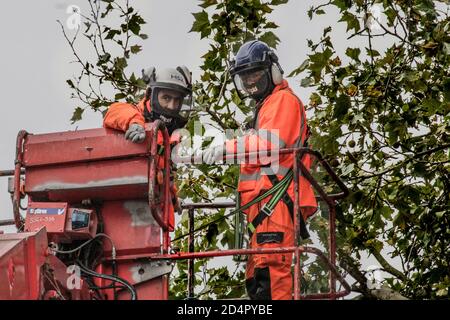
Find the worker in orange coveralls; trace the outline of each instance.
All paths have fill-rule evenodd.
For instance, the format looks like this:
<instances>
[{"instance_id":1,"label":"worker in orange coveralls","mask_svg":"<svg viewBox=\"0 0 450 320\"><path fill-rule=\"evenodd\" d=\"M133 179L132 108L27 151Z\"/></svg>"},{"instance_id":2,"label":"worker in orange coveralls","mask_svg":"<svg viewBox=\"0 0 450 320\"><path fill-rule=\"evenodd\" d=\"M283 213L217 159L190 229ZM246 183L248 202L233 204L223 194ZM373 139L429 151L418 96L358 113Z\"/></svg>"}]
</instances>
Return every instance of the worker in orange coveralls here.
<instances>
[{"instance_id":1,"label":"worker in orange coveralls","mask_svg":"<svg viewBox=\"0 0 450 320\"><path fill-rule=\"evenodd\" d=\"M176 68L168 68L157 70L153 67L142 71L143 75L143 79L148 85L145 96L137 105L119 102L111 104L104 118L103 126L125 132L125 138L135 143L143 143L146 137L144 123L160 120L164 123L169 133L171 146L179 142L180 137L176 134L175 130L183 127L187 123L192 100L192 94L191 73L186 66L180 66ZM173 202L169 210L169 221L170 231L174 230L174 210L179 210L179 206L176 194L176 188L173 182L171 185ZM161 156L159 163L159 169L163 168L163 160ZM162 146L162 135L158 135L158 143Z\"/></svg>"},{"instance_id":2,"label":"worker in orange coveralls","mask_svg":"<svg viewBox=\"0 0 450 320\"><path fill-rule=\"evenodd\" d=\"M230 67L230 73L241 99L250 97L256 101L252 129L243 137L226 141L226 144L206 149L202 154L204 162L211 164L222 159L225 152L229 154L247 152L305 146L309 131L307 126L304 106L283 78L283 72L275 54L264 42L253 40L242 45ZM295 238L293 220L294 183L291 182L286 192L271 211L264 205L270 200L271 195L244 211L247 216L250 248L293 247ZM291 272L292 254L271 254L249 255L246 271L246 288L250 299L277 299L287 300L292 299L293 280ZM238 189L242 206L248 203L280 181L293 166L293 154L280 154L276 168L261 156L254 163L241 163ZM303 222L316 211L317 205L311 185L304 177L300 176L299 196L302 215L300 236L305 239L309 236ZM312 160L306 153L301 161L309 169Z\"/></svg>"}]
</instances>

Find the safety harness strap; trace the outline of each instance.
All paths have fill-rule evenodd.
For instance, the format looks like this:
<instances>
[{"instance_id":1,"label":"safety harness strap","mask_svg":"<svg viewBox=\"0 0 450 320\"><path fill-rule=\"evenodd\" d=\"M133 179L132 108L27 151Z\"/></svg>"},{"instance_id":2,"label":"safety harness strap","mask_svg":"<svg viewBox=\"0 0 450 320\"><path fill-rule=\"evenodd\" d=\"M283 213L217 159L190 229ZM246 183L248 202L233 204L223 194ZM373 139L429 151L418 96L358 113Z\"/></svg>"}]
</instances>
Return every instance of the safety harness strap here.
<instances>
[{"instance_id":1,"label":"safety harness strap","mask_svg":"<svg viewBox=\"0 0 450 320\"><path fill-rule=\"evenodd\" d=\"M250 238L256 229L256 227L260 225L264 219L272 215L274 209L278 202L282 199L292 180L293 176L292 168L290 169L283 179L277 183L272 186L271 190L277 187L277 191L265 205L262 208L252 221L248 225L248 230Z\"/></svg>"},{"instance_id":2,"label":"safety harness strap","mask_svg":"<svg viewBox=\"0 0 450 320\"><path fill-rule=\"evenodd\" d=\"M272 196L268 203L266 203L260 211L252 221L248 225L248 230L250 238L251 238L256 229L267 217L271 216L274 208L280 200L283 200L287 207L291 217L292 221L294 221L294 205L292 200L286 191L292 179L293 174L291 168L290 170L291 178L278 198L275 198L276 195ZM302 110L300 110L302 119L300 129L299 138L296 144L299 146L307 147L307 142L309 138L310 132L309 128L304 118L304 114L302 114ZM309 233L304 220L302 214L300 214L300 236L302 239L306 239L310 237ZM281 183L275 174L273 175L267 175L272 184L272 189ZM302 145L301 139L305 124L306 124L306 131L305 140ZM299 98L294 94L292 95L297 98L297 99L301 107L301 102ZM286 174L282 181L289 175Z\"/></svg>"},{"instance_id":3,"label":"safety harness strap","mask_svg":"<svg viewBox=\"0 0 450 320\"><path fill-rule=\"evenodd\" d=\"M282 187L277 193L273 195L269 202L264 205L260 211L255 217L248 225L248 230L250 238L251 238L257 227L267 218L271 216L275 207L281 199L285 203L288 209L292 222L294 221L294 206L293 202L291 198L286 191L290 184L293 177L293 173L291 169L286 176L282 179L284 185ZM302 239L306 239L310 237L304 220L302 214L300 214L300 235ZM281 182L278 179L276 175L267 175L273 185L271 189L275 187L280 185ZM288 180L284 181L287 176Z\"/></svg>"},{"instance_id":4,"label":"safety harness strap","mask_svg":"<svg viewBox=\"0 0 450 320\"><path fill-rule=\"evenodd\" d=\"M289 211L292 222L294 222L294 204L291 198L287 192L285 192L281 200L283 200ZM310 236L308 231L302 214L300 214L300 235L303 240L308 239ZM268 176L272 184L273 185L274 185L279 182L278 177L275 175L270 175Z\"/></svg>"}]
</instances>

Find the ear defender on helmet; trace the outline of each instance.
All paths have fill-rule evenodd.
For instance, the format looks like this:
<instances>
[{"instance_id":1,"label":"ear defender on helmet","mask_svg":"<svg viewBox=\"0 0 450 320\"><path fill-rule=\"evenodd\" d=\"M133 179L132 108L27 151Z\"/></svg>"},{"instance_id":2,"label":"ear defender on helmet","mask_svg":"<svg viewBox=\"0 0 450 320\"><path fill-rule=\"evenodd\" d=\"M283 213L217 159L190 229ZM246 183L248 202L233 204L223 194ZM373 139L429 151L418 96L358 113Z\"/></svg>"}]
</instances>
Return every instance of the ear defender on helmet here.
<instances>
[{"instance_id":1,"label":"ear defender on helmet","mask_svg":"<svg viewBox=\"0 0 450 320\"><path fill-rule=\"evenodd\" d=\"M278 85L282 83L284 71L282 69L278 61L278 58L274 52L270 50L268 53L270 59L272 63L271 68L271 74L272 80L274 85Z\"/></svg>"},{"instance_id":2,"label":"ear defender on helmet","mask_svg":"<svg viewBox=\"0 0 450 320\"><path fill-rule=\"evenodd\" d=\"M150 67L146 69L142 69L142 78L144 82L148 85L150 85L150 83L155 81L156 74L156 70L155 67Z\"/></svg>"},{"instance_id":3,"label":"ear defender on helmet","mask_svg":"<svg viewBox=\"0 0 450 320\"><path fill-rule=\"evenodd\" d=\"M156 68L152 66L146 69L142 69L142 79L145 83L147 86L145 94L145 99L148 100L150 99L152 90L151 89L150 84L155 81L156 73Z\"/></svg>"},{"instance_id":4,"label":"ear defender on helmet","mask_svg":"<svg viewBox=\"0 0 450 320\"><path fill-rule=\"evenodd\" d=\"M184 66L178 66L176 69L184 78L189 89L192 90L192 74L187 67L183 65Z\"/></svg>"}]
</instances>

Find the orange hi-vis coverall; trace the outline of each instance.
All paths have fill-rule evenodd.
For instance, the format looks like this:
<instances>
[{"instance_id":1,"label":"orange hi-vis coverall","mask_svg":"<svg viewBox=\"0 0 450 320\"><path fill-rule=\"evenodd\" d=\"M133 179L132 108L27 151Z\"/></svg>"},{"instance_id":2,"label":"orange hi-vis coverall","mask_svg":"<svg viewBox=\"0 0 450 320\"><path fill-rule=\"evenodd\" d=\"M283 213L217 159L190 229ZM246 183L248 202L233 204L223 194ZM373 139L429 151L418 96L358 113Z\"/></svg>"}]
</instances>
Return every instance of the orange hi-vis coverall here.
<instances>
[{"instance_id":1,"label":"orange hi-vis coverall","mask_svg":"<svg viewBox=\"0 0 450 320\"><path fill-rule=\"evenodd\" d=\"M147 107L150 112L151 110L150 101L145 102L145 98L136 105L120 102L111 104L104 118L103 125L104 127L118 130L125 132L127 131L129 126L134 123L138 124L144 127L146 121L144 115L144 107ZM177 190L175 184L171 182L171 195L172 201L170 201L169 216L169 231L174 231L174 209L177 204ZM179 142L179 136L174 132L170 138L171 146ZM164 169L163 157L158 158L158 169ZM158 136L158 144L162 146L163 142L162 134L159 131Z\"/></svg>"},{"instance_id":2,"label":"orange hi-vis coverall","mask_svg":"<svg viewBox=\"0 0 450 320\"><path fill-rule=\"evenodd\" d=\"M275 87L271 94L262 102L256 119L254 132L237 139L226 141L226 147L227 153L240 153L244 151L249 152L302 146L307 136L306 116L304 106L290 88L286 80ZM292 254L267 254L249 255L246 272L246 286L250 299L265 299L288 300L292 299L292 277L291 272ZM250 248L294 247L293 203L294 199L294 186L293 181L289 186L287 192L290 198L291 214L286 195L278 202L270 216L263 216L260 212L264 204L268 202L271 197L265 199L246 210L247 221L255 224L255 232L249 232L250 238ZM261 156L255 163L241 164L238 188L242 205L248 203L265 191L271 188L273 184L282 179L289 169L293 167L293 154L280 154L278 160L278 168ZM299 203L304 221L316 211L317 205L313 190L310 184L304 177L300 175L299 182ZM311 163L310 156L306 153L302 158L302 162L309 170ZM254 222L259 213L259 218L259 222Z\"/></svg>"}]
</instances>

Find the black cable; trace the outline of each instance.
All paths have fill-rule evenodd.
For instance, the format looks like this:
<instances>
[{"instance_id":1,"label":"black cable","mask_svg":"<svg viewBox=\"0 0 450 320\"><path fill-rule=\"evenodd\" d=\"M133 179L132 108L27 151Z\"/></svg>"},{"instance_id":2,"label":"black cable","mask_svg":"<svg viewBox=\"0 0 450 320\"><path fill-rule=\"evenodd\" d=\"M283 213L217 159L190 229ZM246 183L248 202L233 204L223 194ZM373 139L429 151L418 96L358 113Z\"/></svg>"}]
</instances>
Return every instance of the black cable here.
<instances>
[{"instance_id":1,"label":"black cable","mask_svg":"<svg viewBox=\"0 0 450 320\"><path fill-rule=\"evenodd\" d=\"M113 260L112 263L112 273L114 277L118 276L118 273L116 260ZM117 292L115 283L114 281L111 285L113 286L113 292L114 300L117 300L118 298L118 292Z\"/></svg>"},{"instance_id":2,"label":"black cable","mask_svg":"<svg viewBox=\"0 0 450 320\"><path fill-rule=\"evenodd\" d=\"M88 277L85 278L85 279L90 289L93 289L96 295L98 300L104 300L104 299L98 288L97 289L93 281L92 276Z\"/></svg>"},{"instance_id":3,"label":"black cable","mask_svg":"<svg viewBox=\"0 0 450 320\"><path fill-rule=\"evenodd\" d=\"M118 282L124 285L124 287L130 291L131 295L131 300L137 300L137 294L133 286L130 284L125 280L121 278L108 275L104 274L100 274L93 271L89 269L84 266L79 262L80 269L85 273L91 276L102 278L114 282ZM111 284L111 288L117 287L112 285Z\"/></svg>"},{"instance_id":4,"label":"black cable","mask_svg":"<svg viewBox=\"0 0 450 320\"><path fill-rule=\"evenodd\" d=\"M113 276L104 274L100 274L94 271L87 268L79 261L78 260L78 264L81 270L85 273L92 276L105 279L114 282L118 282L125 286L130 292L131 296L131 300L137 300L137 295L136 291L132 285L125 280L116 276Z\"/></svg>"},{"instance_id":5,"label":"black cable","mask_svg":"<svg viewBox=\"0 0 450 320\"><path fill-rule=\"evenodd\" d=\"M93 285L89 287L92 289L102 290L109 289L126 289L126 287L124 286L113 285L101 286L97 286Z\"/></svg>"}]
</instances>

